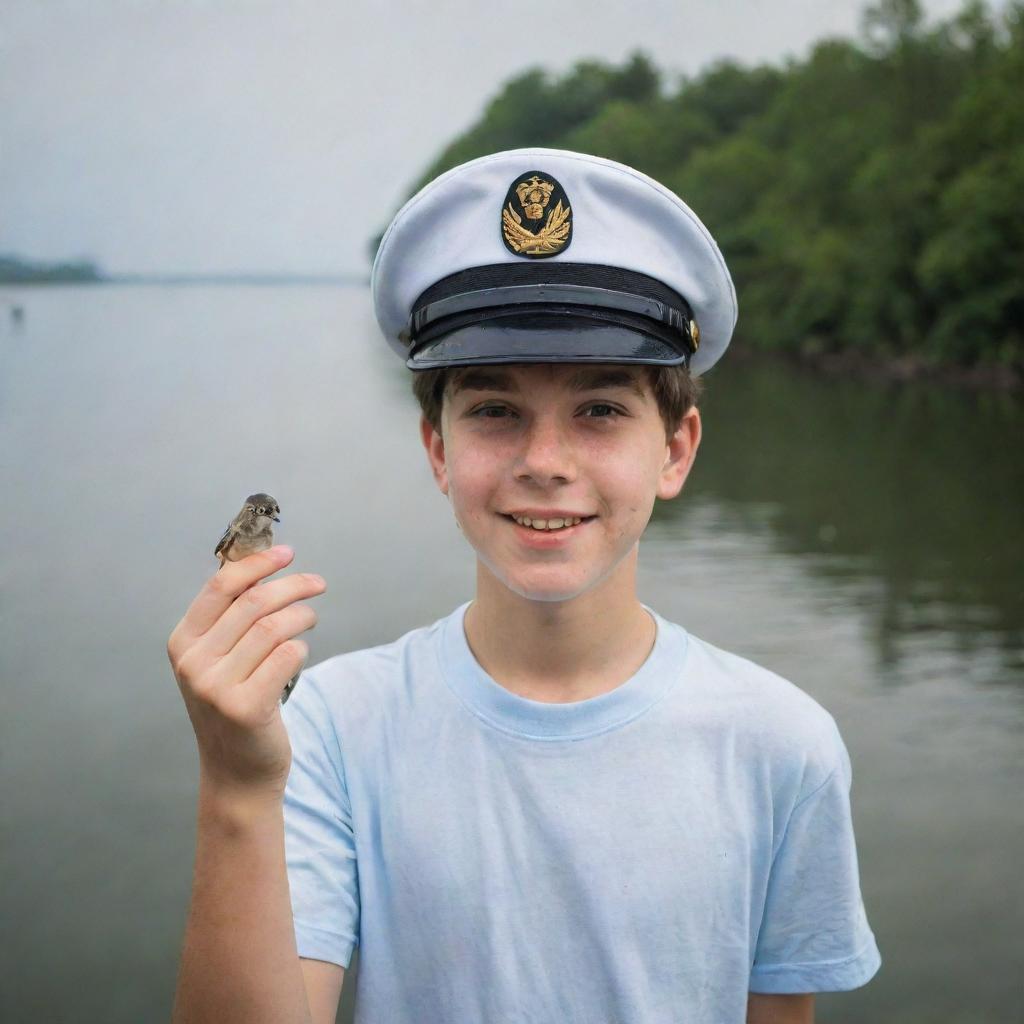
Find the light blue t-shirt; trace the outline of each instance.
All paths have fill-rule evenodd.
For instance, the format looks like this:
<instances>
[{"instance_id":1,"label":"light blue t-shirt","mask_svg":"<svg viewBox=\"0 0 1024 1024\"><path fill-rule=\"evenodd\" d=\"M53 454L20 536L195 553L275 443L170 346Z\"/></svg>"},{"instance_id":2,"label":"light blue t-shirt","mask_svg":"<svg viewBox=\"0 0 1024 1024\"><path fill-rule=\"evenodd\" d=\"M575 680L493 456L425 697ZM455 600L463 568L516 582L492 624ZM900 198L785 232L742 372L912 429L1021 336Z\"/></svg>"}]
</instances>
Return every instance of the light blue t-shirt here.
<instances>
[{"instance_id":1,"label":"light blue t-shirt","mask_svg":"<svg viewBox=\"0 0 1024 1024\"><path fill-rule=\"evenodd\" d=\"M360 945L355 1020L372 1024L743 1024L748 992L787 993L846 990L865 985L882 963L862 902L850 804L851 764L833 717L807 693L765 668L708 644L652 611L658 634L650 656L633 677L609 693L574 703L548 704L516 696L486 675L467 644L462 624L469 601L450 614L389 644L336 656L306 670L283 712L294 755L284 804L286 853L298 954L346 966Z\"/></svg>"}]
</instances>

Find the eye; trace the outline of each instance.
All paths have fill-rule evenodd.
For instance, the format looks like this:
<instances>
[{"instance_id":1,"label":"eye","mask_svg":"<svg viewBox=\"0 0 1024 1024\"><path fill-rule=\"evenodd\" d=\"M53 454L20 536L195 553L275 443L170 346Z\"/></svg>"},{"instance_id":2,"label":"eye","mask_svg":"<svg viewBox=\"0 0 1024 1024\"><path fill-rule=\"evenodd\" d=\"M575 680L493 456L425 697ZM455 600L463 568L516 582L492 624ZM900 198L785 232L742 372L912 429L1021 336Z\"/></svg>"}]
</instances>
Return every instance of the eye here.
<instances>
[{"instance_id":1,"label":"eye","mask_svg":"<svg viewBox=\"0 0 1024 1024\"><path fill-rule=\"evenodd\" d=\"M503 414L511 411L507 407L495 405L480 407L471 413L473 417L496 419L503 418ZM498 415L488 415L493 413Z\"/></svg>"},{"instance_id":2,"label":"eye","mask_svg":"<svg viewBox=\"0 0 1024 1024\"><path fill-rule=\"evenodd\" d=\"M606 415L600 415L596 417L590 416L586 418L615 418L622 415L620 411L614 407L605 403L596 403L586 408L585 412L589 413L595 410L606 410L612 414L610 417Z\"/></svg>"},{"instance_id":3,"label":"eye","mask_svg":"<svg viewBox=\"0 0 1024 1024\"><path fill-rule=\"evenodd\" d=\"M256 509L257 515L261 515L265 514L265 510L266 511L264 507L261 506Z\"/></svg>"}]
</instances>

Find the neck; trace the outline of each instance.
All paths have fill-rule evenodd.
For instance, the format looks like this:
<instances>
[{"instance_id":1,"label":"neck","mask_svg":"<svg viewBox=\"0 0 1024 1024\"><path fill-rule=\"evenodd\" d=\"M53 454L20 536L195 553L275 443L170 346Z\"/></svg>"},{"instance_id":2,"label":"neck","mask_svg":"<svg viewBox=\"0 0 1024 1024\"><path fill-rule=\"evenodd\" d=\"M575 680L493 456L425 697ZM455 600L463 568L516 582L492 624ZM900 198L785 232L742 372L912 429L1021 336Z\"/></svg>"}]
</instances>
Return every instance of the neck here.
<instances>
[{"instance_id":1,"label":"neck","mask_svg":"<svg viewBox=\"0 0 1024 1024\"><path fill-rule=\"evenodd\" d=\"M651 652L656 635L655 622L639 602L635 590L637 551L636 547L603 583L578 596L564 601L539 601L522 597L503 584L478 560L476 597L466 612L464 626L467 641L479 665L497 682L519 696L546 703L563 703L589 699L616 688L635 674Z\"/></svg>"}]
</instances>

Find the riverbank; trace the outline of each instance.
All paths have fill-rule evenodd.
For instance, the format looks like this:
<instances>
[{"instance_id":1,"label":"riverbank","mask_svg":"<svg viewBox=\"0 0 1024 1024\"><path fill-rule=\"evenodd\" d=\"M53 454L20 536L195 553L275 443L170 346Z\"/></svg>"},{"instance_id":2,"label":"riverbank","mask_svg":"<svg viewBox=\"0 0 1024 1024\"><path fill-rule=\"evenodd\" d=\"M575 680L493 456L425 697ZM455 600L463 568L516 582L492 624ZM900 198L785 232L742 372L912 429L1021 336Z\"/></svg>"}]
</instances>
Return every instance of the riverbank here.
<instances>
[{"instance_id":1,"label":"riverbank","mask_svg":"<svg viewBox=\"0 0 1024 1024\"><path fill-rule=\"evenodd\" d=\"M777 362L781 360L798 369L830 376L854 377L865 380L896 383L931 383L977 391L991 391L1014 394L1024 393L1024 374L1010 366L981 365L972 367L930 364L914 354L887 358L871 358L854 351L824 353L792 351L770 352L745 346L733 340L728 359L755 362Z\"/></svg>"}]
</instances>

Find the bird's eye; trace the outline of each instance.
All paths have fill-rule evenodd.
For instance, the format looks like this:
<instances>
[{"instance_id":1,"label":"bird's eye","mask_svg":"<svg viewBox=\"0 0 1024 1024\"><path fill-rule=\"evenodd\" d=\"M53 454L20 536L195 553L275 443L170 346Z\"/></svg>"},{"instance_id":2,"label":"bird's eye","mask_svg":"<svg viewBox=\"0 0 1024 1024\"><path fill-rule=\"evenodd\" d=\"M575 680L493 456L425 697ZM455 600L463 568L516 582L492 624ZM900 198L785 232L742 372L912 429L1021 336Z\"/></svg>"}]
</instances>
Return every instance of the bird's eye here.
<instances>
[{"instance_id":1,"label":"bird's eye","mask_svg":"<svg viewBox=\"0 0 1024 1024\"><path fill-rule=\"evenodd\" d=\"M257 514L261 515L265 514L266 509L265 511L264 507L261 506L257 508Z\"/></svg>"}]
</instances>

